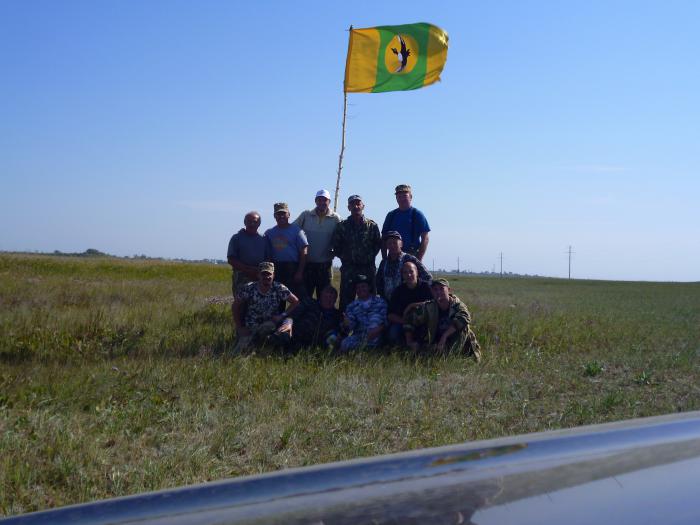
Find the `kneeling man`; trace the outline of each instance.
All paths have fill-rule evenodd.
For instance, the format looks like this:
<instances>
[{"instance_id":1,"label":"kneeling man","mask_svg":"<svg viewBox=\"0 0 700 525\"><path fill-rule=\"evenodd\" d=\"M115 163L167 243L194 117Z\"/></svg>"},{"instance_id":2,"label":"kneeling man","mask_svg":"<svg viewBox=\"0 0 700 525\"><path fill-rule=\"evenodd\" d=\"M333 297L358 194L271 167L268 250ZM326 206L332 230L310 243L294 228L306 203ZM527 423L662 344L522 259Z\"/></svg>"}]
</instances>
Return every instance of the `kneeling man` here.
<instances>
[{"instance_id":1,"label":"kneeling man","mask_svg":"<svg viewBox=\"0 0 700 525\"><path fill-rule=\"evenodd\" d=\"M451 293L447 279L441 278L432 281L431 290L433 300L410 306L405 313L404 330L407 345L414 350L418 350L425 344L429 349L441 352L463 352L468 355L473 355L477 362L481 359L480 347L473 332L470 328L471 316L465 304L457 297Z\"/></svg>"},{"instance_id":2,"label":"kneeling man","mask_svg":"<svg viewBox=\"0 0 700 525\"><path fill-rule=\"evenodd\" d=\"M238 339L233 352L238 353L248 349L251 345L264 343L269 335L273 333L280 325L292 323L286 316L295 308L299 301L297 297L284 285L274 281L274 264L270 262L263 262L258 265L258 280L247 284L242 287L237 295L233 304L233 313ZM290 303L287 311L280 313L280 305L284 302ZM245 309L245 316L240 314Z\"/></svg>"}]
</instances>

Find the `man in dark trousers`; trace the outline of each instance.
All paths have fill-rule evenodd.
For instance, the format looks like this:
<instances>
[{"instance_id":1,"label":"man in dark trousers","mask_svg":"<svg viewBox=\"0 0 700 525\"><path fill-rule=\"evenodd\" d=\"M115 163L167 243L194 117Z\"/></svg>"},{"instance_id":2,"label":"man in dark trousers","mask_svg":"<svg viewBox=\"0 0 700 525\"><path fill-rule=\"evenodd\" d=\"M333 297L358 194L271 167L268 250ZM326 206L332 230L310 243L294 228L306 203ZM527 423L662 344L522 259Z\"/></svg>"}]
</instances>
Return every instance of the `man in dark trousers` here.
<instances>
[{"instance_id":1,"label":"man in dark trousers","mask_svg":"<svg viewBox=\"0 0 700 525\"><path fill-rule=\"evenodd\" d=\"M346 306L355 299L355 283L359 275L363 275L367 277L372 296L376 293L375 278L376 268L375 259L381 248L381 236L377 224L363 215L365 206L362 199L359 195L351 195L348 199L348 208L350 215L347 219L339 223L334 231L332 243L334 253L341 261L340 306L340 311L345 311Z\"/></svg>"},{"instance_id":2,"label":"man in dark trousers","mask_svg":"<svg viewBox=\"0 0 700 525\"><path fill-rule=\"evenodd\" d=\"M261 223L261 215L255 211L249 211L244 218L244 227L231 237L228 246L227 259L232 268L232 294L234 298L243 285L258 279L258 265L268 259L267 243L264 237L257 232Z\"/></svg>"}]
</instances>

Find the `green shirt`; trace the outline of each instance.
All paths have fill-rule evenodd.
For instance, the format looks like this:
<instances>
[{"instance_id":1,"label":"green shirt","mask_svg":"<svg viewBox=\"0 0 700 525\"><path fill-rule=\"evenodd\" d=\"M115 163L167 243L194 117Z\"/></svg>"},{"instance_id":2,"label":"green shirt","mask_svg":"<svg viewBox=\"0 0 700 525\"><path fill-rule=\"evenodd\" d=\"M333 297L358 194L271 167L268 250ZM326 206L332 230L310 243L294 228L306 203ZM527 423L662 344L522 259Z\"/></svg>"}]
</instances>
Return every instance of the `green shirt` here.
<instances>
[{"instance_id":1,"label":"green shirt","mask_svg":"<svg viewBox=\"0 0 700 525\"><path fill-rule=\"evenodd\" d=\"M335 255L340 258L343 265L369 265L374 266L376 256L379 252L381 247L381 235L377 224L373 221L364 217L358 225L350 216L348 219L344 220L338 224L333 235L332 244Z\"/></svg>"}]
</instances>

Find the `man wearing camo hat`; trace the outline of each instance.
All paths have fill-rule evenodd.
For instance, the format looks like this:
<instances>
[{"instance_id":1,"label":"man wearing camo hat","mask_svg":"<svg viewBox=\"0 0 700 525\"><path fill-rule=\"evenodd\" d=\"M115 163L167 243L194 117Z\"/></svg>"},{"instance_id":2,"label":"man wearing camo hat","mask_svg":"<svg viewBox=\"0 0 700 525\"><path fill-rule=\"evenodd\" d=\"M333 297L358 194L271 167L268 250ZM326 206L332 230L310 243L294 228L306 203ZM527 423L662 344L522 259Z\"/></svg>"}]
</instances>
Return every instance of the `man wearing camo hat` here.
<instances>
[{"instance_id":1,"label":"man wearing camo hat","mask_svg":"<svg viewBox=\"0 0 700 525\"><path fill-rule=\"evenodd\" d=\"M350 216L338 224L333 234L332 243L334 253L341 261L340 310L344 311L348 304L355 299L355 283L357 276L362 275L367 277L371 295L376 294L375 279L376 268L375 259L381 248L381 236L377 224L364 216L364 204L361 196L355 194L348 197L348 208Z\"/></svg>"},{"instance_id":2,"label":"man wearing camo hat","mask_svg":"<svg viewBox=\"0 0 700 525\"><path fill-rule=\"evenodd\" d=\"M233 316L236 329L237 341L234 347L234 354L247 350L252 344L263 344L282 324L291 324L291 320L287 316L299 304L299 300L284 284L274 281L275 265L271 262L265 261L258 264L258 279L243 286L236 296L233 306ZM289 308L280 314L280 304L289 303Z\"/></svg>"},{"instance_id":3,"label":"man wearing camo hat","mask_svg":"<svg viewBox=\"0 0 700 525\"><path fill-rule=\"evenodd\" d=\"M403 251L415 256L418 260L422 261L428 246L430 228L424 213L412 206L412 187L407 184L398 184L395 189L395 195L398 207L387 214L381 232L383 236L389 231L395 231L399 232L403 241ZM386 257L386 246L382 247L382 257Z\"/></svg>"},{"instance_id":4,"label":"man wearing camo hat","mask_svg":"<svg viewBox=\"0 0 700 525\"><path fill-rule=\"evenodd\" d=\"M277 280L285 285L299 298L306 294L303 278L308 250L308 242L304 231L297 225L289 222L290 215L287 203L280 202L274 204L274 215L277 225L267 230L264 235L268 242L270 258L275 265L275 275Z\"/></svg>"},{"instance_id":5,"label":"man wearing camo hat","mask_svg":"<svg viewBox=\"0 0 700 525\"><path fill-rule=\"evenodd\" d=\"M409 306L404 316L404 333L407 345L414 350L425 349L431 352L462 352L475 358L477 362L481 359L480 346L474 333L470 328L471 316L467 307L460 299L451 293L448 280L442 278L432 280L431 289L433 300Z\"/></svg>"}]
</instances>

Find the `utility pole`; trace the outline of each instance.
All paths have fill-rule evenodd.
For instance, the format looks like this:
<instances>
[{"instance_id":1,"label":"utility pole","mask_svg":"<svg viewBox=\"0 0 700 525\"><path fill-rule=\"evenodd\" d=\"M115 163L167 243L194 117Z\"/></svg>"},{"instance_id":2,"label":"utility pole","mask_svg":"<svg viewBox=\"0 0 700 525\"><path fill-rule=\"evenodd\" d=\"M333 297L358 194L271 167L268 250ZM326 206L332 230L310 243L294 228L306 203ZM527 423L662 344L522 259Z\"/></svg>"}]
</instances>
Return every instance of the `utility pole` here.
<instances>
[{"instance_id":1,"label":"utility pole","mask_svg":"<svg viewBox=\"0 0 700 525\"><path fill-rule=\"evenodd\" d=\"M432 271L433 273L435 272L435 268L434 257L432 260Z\"/></svg>"},{"instance_id":2,"label":"utility pole","mask_svg":"<svg viewBox=\"0 0 700 525\"><path fill-rule=\"evenodd\" d=\"M572 249L571 245L569 245L568 250L568 279L571 279L571 263Z\"/></svg>"},{"instance_id":3,"label":"utility pole","mask_svg":"<svg viewBox=\"0 0 700 525\"><path fill-rule=\"evenodd\" d=\"M503 274L503 252L500 252L500 275L502 278Z\"/></svg>"},{"instance_id":4,"label":"utility pole","mask_svg":"<svg viewBox=\"0 0 700 525\"><path fill-rule=\"evenodd\" d=\"M457 258L457 272L459 275L460 271L460 260L458 256Z\"/></svg>"}]
</instances>

